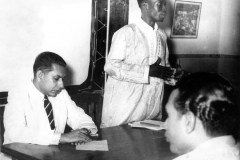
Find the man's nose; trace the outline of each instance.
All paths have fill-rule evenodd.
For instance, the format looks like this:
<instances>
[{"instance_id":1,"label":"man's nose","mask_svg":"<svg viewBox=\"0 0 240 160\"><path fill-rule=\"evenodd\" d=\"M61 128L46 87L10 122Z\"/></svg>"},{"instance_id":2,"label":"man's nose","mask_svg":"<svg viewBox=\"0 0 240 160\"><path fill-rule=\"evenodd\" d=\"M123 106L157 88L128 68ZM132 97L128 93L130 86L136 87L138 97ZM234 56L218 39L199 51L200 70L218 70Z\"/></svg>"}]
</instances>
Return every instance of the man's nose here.
<instances>
[{"instance_id":1,"label":"man's nose","mask_svg":"<svg viewBox=\"0 0 240 160\"><path fill-rule=\"evenodd\" d=\"M63 89L64 88L64 84L62 79L60 79L58 83L59 89Z\"/></svg>"}]
</instances>

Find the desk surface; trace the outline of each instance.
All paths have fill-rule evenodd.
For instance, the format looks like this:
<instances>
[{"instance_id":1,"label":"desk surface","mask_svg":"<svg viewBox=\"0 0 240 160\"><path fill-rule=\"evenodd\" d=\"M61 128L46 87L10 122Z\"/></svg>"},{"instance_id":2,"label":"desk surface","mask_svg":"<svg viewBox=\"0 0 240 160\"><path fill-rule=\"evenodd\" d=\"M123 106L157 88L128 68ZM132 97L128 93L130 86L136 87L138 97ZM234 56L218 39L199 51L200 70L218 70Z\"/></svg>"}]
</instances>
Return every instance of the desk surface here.
<instances>
[{"instance_id":1,"label":"desk surface","mask_svg":"<svg viewBox=\"0 0 240 160\"><path fill-rule=\"evenodd\" d=\"M121 126L106 128L100 130L100 139L105 140L105 138L108 142L109 151L83 151L75 150L75 146L70 145L48 146L28 144L18 143L3 145L2 152L11 155L16 158L20 160L80 160L78 159L85 160L170 160L177 156L172 154L169 149L169 145L166 141L164 135L164 131L153 131L145 129L132 128L126 125Z\"/></svg>"}]
</instances>

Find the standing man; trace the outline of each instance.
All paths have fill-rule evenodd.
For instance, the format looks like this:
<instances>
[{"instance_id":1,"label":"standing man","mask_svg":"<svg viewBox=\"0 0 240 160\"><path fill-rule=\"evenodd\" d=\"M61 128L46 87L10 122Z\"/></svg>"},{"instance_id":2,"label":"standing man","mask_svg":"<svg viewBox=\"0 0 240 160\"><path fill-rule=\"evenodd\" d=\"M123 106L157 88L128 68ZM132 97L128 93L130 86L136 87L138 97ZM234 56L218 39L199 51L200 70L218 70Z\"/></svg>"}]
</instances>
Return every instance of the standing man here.
<instances>
[{"instance_id":1,"label":"standing man","mask_svg":"<svg viewBox=\"0 0 240 160\"><path fill-rule=\"evenodd\" d=\"M169 54L166 42L167 37L163 30L157 27L156 22L161 22L164 20L166 13L166 0L137 0L142 13L140 18L137 23L127 25L118 30L113 36L111 48L105 64L105 70L108 75L108 79L106 83L104 97L102 119L101 127L106 127L115 126L128 123L129 122L151 119L157 116L161 117L164 80L168 80L173 77L173 71L172 71L168 60Z\"/></svg>"},{"instance_id":2,"label":"standing man","mask_svg":"<svg viewBox=\"0 0 240 160\"><path fill-rule=\"evenodd\" d=\"M63 79L66 75L66 62L58 55L51 52L43 52L37 56L33 67L34 77L25 84L23 84L18 88L14 88L14 90L9 92L8 103L5 108L4 117L4 124L5 128L4 139L4 144L16 142L46 145L57 145L60 143L84 143L91 140L89 135L97 133L97 128L91 118L79 107L73 102L67 92L64 88ZM68 133L64 133L66 123L74 130Z\"/></svg>"}]
</instances>

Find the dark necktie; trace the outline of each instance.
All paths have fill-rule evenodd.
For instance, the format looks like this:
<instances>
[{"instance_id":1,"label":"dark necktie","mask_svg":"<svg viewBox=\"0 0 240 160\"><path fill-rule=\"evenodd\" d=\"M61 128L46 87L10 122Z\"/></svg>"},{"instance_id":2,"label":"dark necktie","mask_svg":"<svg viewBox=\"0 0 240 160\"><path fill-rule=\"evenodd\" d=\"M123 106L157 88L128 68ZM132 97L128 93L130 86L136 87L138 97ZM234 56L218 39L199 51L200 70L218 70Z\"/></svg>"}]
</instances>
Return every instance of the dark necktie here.
<instances>
[{"instance_id":1,"label":"dark necktie","mask_svg":"<svg viewBox=\"0 0 240 160\"><path fill-rule=\"evenodd\" d=\"M48 117L49 123L52 130L55 129L54 119L53 115L53 111L52 106L49 100L48 99L48 98L45 94L44 101L44 106L46 113Z\"/></svg>"}]
</instances>

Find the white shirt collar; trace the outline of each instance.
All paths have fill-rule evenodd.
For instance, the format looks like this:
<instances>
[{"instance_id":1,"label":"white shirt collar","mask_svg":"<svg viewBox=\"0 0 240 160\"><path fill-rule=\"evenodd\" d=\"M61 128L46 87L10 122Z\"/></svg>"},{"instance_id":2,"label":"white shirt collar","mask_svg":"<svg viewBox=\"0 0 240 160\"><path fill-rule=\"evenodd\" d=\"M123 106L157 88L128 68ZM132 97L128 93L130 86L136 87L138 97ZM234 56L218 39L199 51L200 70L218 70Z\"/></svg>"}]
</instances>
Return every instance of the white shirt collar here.
<instances>
[{"instance_id":1,"label":"white shirt collar","mask_svg":"<svg viewBox=\"0 0 240 160\"><path fill-rule=\"evenodd\" d=\"M199 149L210 148L216 146L214 147L218 146L221 146L225 145L223 146L229 145L227 146L232 146L236 145L236 143L233 137L229 135L225 135L227 136L222 136L214 138L211 139L203 143L196 148Z\"/></svg>"},{"instance_id":2,"label":"white shirt collar","mask_svg":"<svg viewBox=\"0 0 240 160\"><path fill-rule=\"evenodd\" d=\"M191 152L187 153L176 158L173 160L185 160L190 159L188 160L195 159L196 159L196 157L203 159L218 159L221 157L225 157L223 158L224 160L229 159L236 159L236 157L239 157L240 153L239 148L239 144L237 144L232 136L222 136L214 138L213 138L201 144Z\"/></svg>"}]
</instances>

